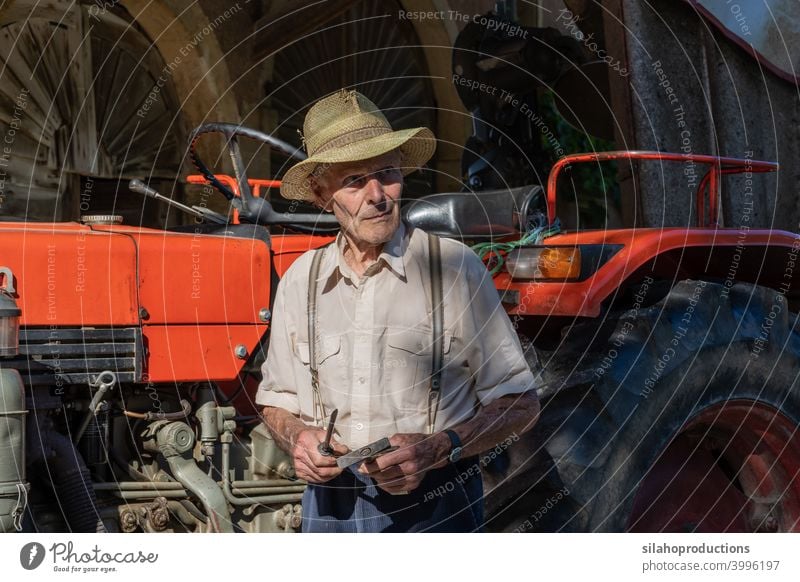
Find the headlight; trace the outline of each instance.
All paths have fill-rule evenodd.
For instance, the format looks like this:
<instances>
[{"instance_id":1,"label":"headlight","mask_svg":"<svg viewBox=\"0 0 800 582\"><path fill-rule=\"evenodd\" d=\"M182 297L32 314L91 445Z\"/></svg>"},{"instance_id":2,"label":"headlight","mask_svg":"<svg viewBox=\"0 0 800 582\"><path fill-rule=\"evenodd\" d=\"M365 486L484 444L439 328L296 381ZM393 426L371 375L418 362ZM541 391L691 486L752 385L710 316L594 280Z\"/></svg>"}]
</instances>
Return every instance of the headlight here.
<instances>
[{"instance_id":1,"label":"headlight","mask_svg":"<svg viewBox=\"0 0 800 582\"><path fill-rule=\"evenodd\" d=\"M514 280L582 280L589 277L622 248L622 245L591 245L565 246L561 247L553 246L520 247L511 251L505 257L506 268Z\"/></svg>"},{"instance_id":2,"label":"headlight","mask_svg":"<svg viewBox=\"0 0 800 582\"><path fill-rule=\"evenodd\" d=\"M578 247L530 247L528 248L520 248L510 251L505 258L508 271L514 279L574 279L580 275L581 253Z\"/></svg>"}]
</instances>

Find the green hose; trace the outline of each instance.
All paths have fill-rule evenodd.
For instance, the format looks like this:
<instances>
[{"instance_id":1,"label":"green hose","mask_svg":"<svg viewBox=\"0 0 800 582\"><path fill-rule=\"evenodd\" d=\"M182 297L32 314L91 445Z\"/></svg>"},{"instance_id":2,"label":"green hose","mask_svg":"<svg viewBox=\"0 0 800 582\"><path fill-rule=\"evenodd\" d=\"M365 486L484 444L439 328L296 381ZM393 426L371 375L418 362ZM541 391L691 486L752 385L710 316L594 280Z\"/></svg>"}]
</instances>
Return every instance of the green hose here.
<instances>
[{"instance_id":1,"label":"green hose","mask_svg":"<svg viewBox=\"0 0 800 582\"><path fill-rule=\"evenodd\" d=\"M553 224L543 227L535 227L528 231L519 239L515 241L505 242L491 242L479 243L471 246L472 250L477 254L486 265L492 275L498 273L503 266L505 262L504 256L513 249L524 246L537 245L541 244L544 239L552 236L561 232L560 224L557 219Z\"/></svg>"}]
</instances>

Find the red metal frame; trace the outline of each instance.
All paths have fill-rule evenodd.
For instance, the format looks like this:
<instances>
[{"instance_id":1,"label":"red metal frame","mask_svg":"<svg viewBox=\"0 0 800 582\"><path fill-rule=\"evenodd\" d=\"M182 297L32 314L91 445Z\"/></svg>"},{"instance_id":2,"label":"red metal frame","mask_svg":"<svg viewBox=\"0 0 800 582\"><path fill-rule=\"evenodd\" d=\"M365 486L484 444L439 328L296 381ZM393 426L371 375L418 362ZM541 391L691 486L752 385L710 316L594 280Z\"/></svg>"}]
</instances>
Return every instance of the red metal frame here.
<instances>
[{"instance_id":1,"label":"red metal frame","mask_svg":"<svg viewBox=\"0 0 800 582\"><path fill-rule=\"evenodd\" d=\"M583 153L566 156L558 160L553 166L548 177L547 190L547 204L548 220L551 225L556 217L557 184L559 175L564 168L575 163L598 162L620 160L651 160L681 162L693 162L711 165L710 169L702 179L696 193L696 203L699 227L716 227L718 222L718 200L720 192L720 175L751 172L756 173L773 172L779 170L779 164L772 162L697 154L685 154L651 151L611 151L606 152ZM710 223L706 223L704 215L704 191L707 184L709 188L709 212L711 219Z\"/></svg>"},{"instance_id":2,"label":"red metal frame","mask_svg":"<svg viewBox=\"0 0 800 582\"><path fill-rule=\"evenodd\" d=\"M717 203L717 197L715 193L719 192L719 182L717 178L717 171L713 171L713 166L712 169L704 175L698 187L696 198L696 208L698 219L698 224L702 226L705 221L704 214L704 207L702 194L705 190L706 186L710 184L711 190L711 194L709 204L709 214L713 221L711 226L718 226L718 218L719 206ZM775 168L753 167L747 167L744 169L737 167L732 167L722 168L718 170L719 175L737 174L750 172L755 173L765 173L777 170L777 163ZM758 162L761 164L771 164L768 162Z\"/></svg>"},{"instance_id":3,"label":"red metal frame","mask_svg":"<svg viewBox=\"0 0 800 582\"><path fill-rule=\"evenodd\" d=\"M260 197L262 193L262 187L265 191L270 188L280 188L281 184L281 180L259 179L248 179L248 184L250 185L253 196ZM217 179L226 186L233 191L236 196L240 196L237 180L229 175L221 174L216 174ZM203 185L208 185L208 181L201 175L188 175L187 180L188 184ZM239 224L238 212L234 210L233 224Z\"/></svg>"}]
</instances>

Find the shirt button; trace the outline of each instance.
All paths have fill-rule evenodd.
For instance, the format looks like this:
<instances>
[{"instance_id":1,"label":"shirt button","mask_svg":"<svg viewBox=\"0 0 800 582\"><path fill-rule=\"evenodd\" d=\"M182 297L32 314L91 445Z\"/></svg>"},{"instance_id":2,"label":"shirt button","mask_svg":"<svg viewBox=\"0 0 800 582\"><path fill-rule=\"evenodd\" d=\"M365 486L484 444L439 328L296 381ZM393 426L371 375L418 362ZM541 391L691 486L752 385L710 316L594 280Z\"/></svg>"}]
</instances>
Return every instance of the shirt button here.
<instances>
[{"instance_id":1,"label":"shirt button","mask_svg":"<svg viewBox=\"0 0 800 582\"><path fill-rule=\"evenodd\" d=\"M365 382L365 378L363 377L359 377L358 381L360 384L364 384Z\"/></svg>"},{"instance_id":2,"label":"shirt button","mask_svg":"<svg viewBox=\"0 0 800 582\"><path fill-rule=\"evenodd\" d=\"M355 424L355 429L361 431L359 430L363 430L364 426L363 423L359 422Z\"/></svg>"}]
</instances>

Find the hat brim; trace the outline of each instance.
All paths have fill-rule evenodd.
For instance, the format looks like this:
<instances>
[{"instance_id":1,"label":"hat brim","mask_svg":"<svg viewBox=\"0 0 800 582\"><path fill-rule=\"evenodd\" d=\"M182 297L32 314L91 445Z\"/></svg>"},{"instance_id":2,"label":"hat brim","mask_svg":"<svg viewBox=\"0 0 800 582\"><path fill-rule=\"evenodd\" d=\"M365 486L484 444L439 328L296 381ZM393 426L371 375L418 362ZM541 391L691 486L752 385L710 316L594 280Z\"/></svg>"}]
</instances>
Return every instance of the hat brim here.
<instances>
[{"instance_id":1,"label":"hat brim","mask_svg":"<svg viewBox=\"0 0 800 582\"><path fill-rule=\"evenodd\" d=\"M404 176L418 169L430 160L436 150L436 141L432 132L427 127L394 131L323 152L306 159L289 168L282 179L280 193L285 198L293 200L312 201L314 197L310 177L319 164L334 164L361 161L382 155L395 149L399 149L403 156L402 172Z\"/></svg>"}]
</instances>

